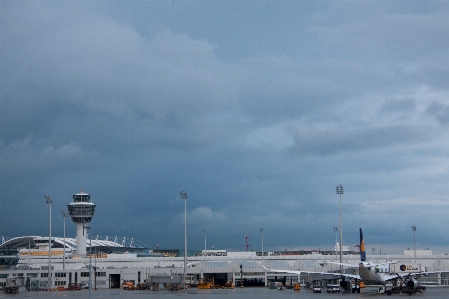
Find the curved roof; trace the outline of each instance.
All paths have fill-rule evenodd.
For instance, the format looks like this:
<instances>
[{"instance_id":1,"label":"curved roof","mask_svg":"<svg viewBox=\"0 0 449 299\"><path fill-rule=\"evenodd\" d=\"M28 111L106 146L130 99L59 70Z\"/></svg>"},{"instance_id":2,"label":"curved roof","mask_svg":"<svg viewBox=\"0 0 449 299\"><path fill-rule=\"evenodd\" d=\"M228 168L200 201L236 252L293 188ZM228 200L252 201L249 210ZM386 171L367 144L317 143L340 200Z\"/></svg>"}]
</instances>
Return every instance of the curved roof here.
<instances>
[{"instance_id":1,"label":"curved roof","mask_svg":"<svg viewBox=\"0 0 449 299\"><path fill-rule=\"evenodd\" d=\"M24 236L20 237L15 237L6 241L0 245L0 249L14 250L14 249L18 250L22 248L28 248L29 244L32 246L37 246L35 240L43 240L48 242L48 237L36 236ZM65 238L55 237L51 237L52 242L54 247L59 247L63 248L65 243L65 247L72 250L76 250L76 239L72 238ZM91 241L92 247L96 246L115 247L124 247L124 245L108 240L93 239L87 242L86 247L89 247Z\"/></svg>"},{"instance_id":2,"label":"curved roof","mask_svg":"<svg viewBox=\"0 0 449 299\"><path fill-rule=\"evenodd\" d=\"M39 238L39 236L26 236L24 237L15 237L6 241L0 245L0 249L7 249L9 250L14 249L18 249L26 247L31 243L34 244L34 238Z\"/></svg>"}]
</instances>

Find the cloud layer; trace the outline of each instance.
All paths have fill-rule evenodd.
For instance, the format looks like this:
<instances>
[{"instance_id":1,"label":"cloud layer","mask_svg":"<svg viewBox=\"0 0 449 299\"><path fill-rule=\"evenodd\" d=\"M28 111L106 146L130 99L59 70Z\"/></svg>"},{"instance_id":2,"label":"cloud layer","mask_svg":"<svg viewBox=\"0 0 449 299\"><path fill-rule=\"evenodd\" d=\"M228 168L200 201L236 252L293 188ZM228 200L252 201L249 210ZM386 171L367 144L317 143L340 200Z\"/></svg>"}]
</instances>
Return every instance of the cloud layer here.
<instances>
[{"instance_id":1,"label":"cloud layer","mask_svg":"<svg viewBox=\"0 0 449 299\"><path fill-rule=\"evenodd\" d=\"M417 243L422 247L447 252L449 241L447 223L449 184L449 99L448 4L444 2L354 2L286 2L279 4L265 2L256 7L252 1L239 3L161 2L102 2L2 1L1 8L0 170L3 213L0 225L3 236L44 235L48 232L48 209L42 196L52 195L56 211L65 209L72 196L83 188L98 207L91 226L100 235L133 237L154 248L181 248L183 244L183 202L178 195L182 189L188 192L189 249L202 249L205 229L209 243L218 248L243 250L247 234L254 249L260 250L260 228L264 228L266 249L334 246L333 226L339 226L339 197L335 193L335 185L343 184L344 242L357 244L357 228L364 227L367 243L383 244L384 248L410 247L413 242L412 225L418 226ZM54 212L55 234L62 234L62 219ZM68 234L76 232L68 225Z\"/></svg>"}]
</instances>

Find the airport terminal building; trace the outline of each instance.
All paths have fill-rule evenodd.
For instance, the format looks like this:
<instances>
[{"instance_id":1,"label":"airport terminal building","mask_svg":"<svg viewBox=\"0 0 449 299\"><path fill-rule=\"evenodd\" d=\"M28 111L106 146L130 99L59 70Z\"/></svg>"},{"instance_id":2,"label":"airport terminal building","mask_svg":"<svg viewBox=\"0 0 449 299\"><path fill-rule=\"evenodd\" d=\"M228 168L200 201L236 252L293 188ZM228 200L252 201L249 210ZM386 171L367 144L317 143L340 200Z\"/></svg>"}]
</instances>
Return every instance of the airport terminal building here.
<instances>
[{"instance_id":1,"label":"airport terminal building","mask_svg":"<svg viewBox=\"0 0 449 299\"><path fill-rule=\"evenodd\" d=\"M0 250L0 287L5 286L8 280L21 278L29 290L55 289L75 284L89 284L93 288L118 288L125 282L133 282L137 284L149 281L154 277L166 275L172 279L179 275L187 274L182 278L185 283L195 285L201 280L213 279L217 283L232 282L236 285L266 286L271 282L280 282L291 285L297 281L304 285L320 280L323 285L335 279L331 276L327 277L320 274L311 274L311 272L338 272L341 266L325 263L340 260L333 252L304 251L264 252L228 252L224 250L212 250L197 252L188 252L187 266L184 270L184 252L176 250L157 250L152 251L147 248L114 240L91 238L88 234L88 224L91 220L95 210L95 205L89 201L91 196L81 191L73 196L74 200L68 207L68 211L77 229L77 238L71 238L32 236L23 236L1 241ZM381 262L393 262L415 265L422 272L437 272L420 278L418 283L428 285L442 285L449 286L449 255L435 255L429 250L421 250L413 251L407 250L401 255L366 255L370 261ZM360 261L360 255L355 252L345 251L342 258L343 262L357 266ZM264 268L293 271L304 271L310 273L293 274L269 272ZM357 268L346 268L344 273L357 274Z\"/></svg>"},{"instance_id":2,"label":"airport terminal building","mask_svg":"<svg viewBox=\"0 0 449 299\"><path fill-rule=\"evenodd\" d=\"M91 240L85 256L76 255L76 248L67 249L75 240L66 238L65 243L62 238L52 237L51 257L48 253L48 237L28 236L14 238L4 243L0 247L3 254L0 258L0 286L4 286L8 278L22 277L30 289L40 289L55 288L72 284L90 284L94 288L119 288L123 282L131 281L137 284L150 280L152 276L167 275L171 277L184 274L184 258L170 254L164 257L162 249L159 254L140 247L125 247L121 244L106 240ZM271 282L280 281L291 284L299 281L302 285L318 280L329 280L333 278L304 273L300 275L267 272L264 267L271 269L313 272L335 272L339 270L339 265L328 264L325 262L338 260L335 255L331 255L312 252L308 254L297 254L289 252L275 253L247 252L227 252L222 250L203 254L188 256L185 282L194 285L201 279L213 279L218 283L232 282L237 286L242 280L244 285L264 286ZM419 283L427 285L449 285L449 255L435 255L429 250L417 251L416 260L422 271L437 273L421 277ZM414 255L406 252L402 255L368 255L368 260L381 262L396 261L415 265ZM344 263L358 265L360 258L359 254L352 253L343 255ZM348 268L345 273L358 274L354 269ZM64 243L67 246L64 254Z\"/></svg>"}]
</instances>

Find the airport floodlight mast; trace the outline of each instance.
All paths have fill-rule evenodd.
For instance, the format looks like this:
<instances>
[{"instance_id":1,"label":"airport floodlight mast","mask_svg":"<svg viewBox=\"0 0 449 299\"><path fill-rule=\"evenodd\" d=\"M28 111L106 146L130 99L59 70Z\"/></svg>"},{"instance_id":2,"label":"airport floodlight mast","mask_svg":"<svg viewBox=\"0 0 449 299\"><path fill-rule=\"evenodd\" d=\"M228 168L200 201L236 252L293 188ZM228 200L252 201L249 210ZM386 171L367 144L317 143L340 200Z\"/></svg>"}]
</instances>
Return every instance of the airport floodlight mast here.
<instances>
[{"instance_id":1,"label":"airport floodlight mast","mask_svg":"<svg viewBox=\"0 0 449 299\"><path fill-rule=\"evenodd\" d=\"M45 200L46 198L46 203L49 203L49 210L50 208L49 217L49 245L48 243L49 249L48 268L48 285L47 290L50 291L51 289L52 284L51 277L51 209L52 201L51 196L44 196Z\"/></svg>"},{"instance_id":2,"label":"airport floodlight mast","mask_svg":"<svg viewBox=\"0 0 449 299\"><path fill-rule=\"evenodd\" d=\"M264 258L264 244L263 240L264 242L263 236L264 238L263 232L264 232L263 228L260 228L261 235L262 237L261 241L262 247L262 255L261 253L262 257L262 264L263 266Z\"/></svg>"},{"instance_id":3,"label":"airport floodlight mast","mask_svg":"<svg viewBox=\"0 0 449 299\"><path fill-rule=\"evenodd\" d=\"M334 227L334 232L336 237L335 246L335 256L337 260L337 243L338 245L337 238L338 228L336 227Z\"/></svg>"},{"instance_id":4,"label":"airport floodlight mast","mask_svg":"<svg viewBox=\"0 0 449 299\"><path fill-rule=\"evenodd\" d=\"M206 259L206 254L207 256L206 252L207 250L206 241L206 235L207 231L205 229L203 230L204 236L204 259Z\"/></svg>"},{"instance_id":5,"label":"airport floodlight mast","mask_svg":"<svg viewBox=\"0 0 449 299\"><path fill-rule=\"evenodd\" d=\"M183 280L185 285L186 274L187 262L187 223L186 204L188 196L187 195L186 191L185 190L180 192L181 197L184 201L184 275Z\"/></svg>"},{"instance_id":6,"label":"airport floodlight mast","mask_svg":"<svg viewBox=\"0 0 449 299\"><path fill-rule=\"evenodd\" d=\"M95 279L94 290L97 290L97 261L96 263L97 259L97 251L96 251L98 243L97 243L95 248L95 252L94 254L95 260L95 264L93 268L94 270L94 277ZM98 234L95 234L96 238L96 241L98 241ZM91 245L90 246L91 248ZM131 245L130 246L131 248Z\"/></svg>"},{"instance_id":7,"label":"airport floodlight mast","mask_svg":"<svg viewBox=\"0 0 449 299\"><path fill-rule=\"evenodd\" d=\"M90 195L85 193L84 191L81 191L73 196L73 202L67 205L68 212L76 226L77 233L76 244L76 251L77 255L86 256L86 246L87 238L85 232L85 228L87 224L91 222L95 211L96 205L90 202Z\"/></svg>"},{"instance_id":8,"label":"airport floodlight mast","mask_svg":"<svg viewBox=\"0 0 449 299\"><path fill-rule=\"evenodd\" d=\"M414 253L415 265L416 263L416 226L412 226L412 230L414 233Z\"/></svg>"},{"instance_id":9,"label":"airport floodlight mast","mask_svg":"<svg viewBox=\"0 0 449 299\"><path fill-rule=\"evenodd\" d=\"M64 233L63 238L64 238L63 261L63 270L65 270L65 266L66 248L66 242L65 238L66 234L66 217L69 215L67 211L61 211L61 214L64 220L64 229L63 227Z\"/></svg>"},{"instance_id":10,"label":"airport floodlight mast","mask_svg":"<svg viewBox=\"0 0 449 299\"><path fill-rule=\"evenodd\" d=\"M342 263L342 245L343 247L342 238L342 195L344 192L343 187L340 183L340 185L336 187L336 194L339 194L340 196L340 245L339 243L340 249L340 263ZM340 266L340 272L342 272L342 266Z\"/></svg>"},{"instance_id":11,"label":"airport floodlight mast","mask_svg":"<svg viewBox=\"0 0 449 299\"><path fill-rule=\"evenodd\" d=\"M89 292L88 291L89 297L89 299L91 298L91 289L92 285L91 281L92 271L92 264L91 259L92 255L91 248L92 246L90 234L88 234L89 236L89 282L88 286ZM83 229L88 231L92 228L88 225L84 225L83 223Z\"/></svg>"}]
</instances>

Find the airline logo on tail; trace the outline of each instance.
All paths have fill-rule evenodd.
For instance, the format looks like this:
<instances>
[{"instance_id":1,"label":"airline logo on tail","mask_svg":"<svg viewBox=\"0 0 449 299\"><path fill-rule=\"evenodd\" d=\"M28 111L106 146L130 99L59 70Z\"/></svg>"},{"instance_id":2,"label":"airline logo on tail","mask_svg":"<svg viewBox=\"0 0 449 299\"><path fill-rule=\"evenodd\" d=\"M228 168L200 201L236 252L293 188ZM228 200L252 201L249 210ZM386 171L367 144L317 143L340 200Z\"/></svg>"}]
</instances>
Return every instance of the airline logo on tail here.
<instances>
[{"instance_id":1,"label":"airline logo on tail","mask_svg":"<svg viewBox=\"0 0 449 299\"><path fill-rule=\"evenodd\" d=\"M366 261L366 260L365 244L364 241L361 227L360 230L360 252L361 260L362 262Z\"/></svg>"}]
</instances>

